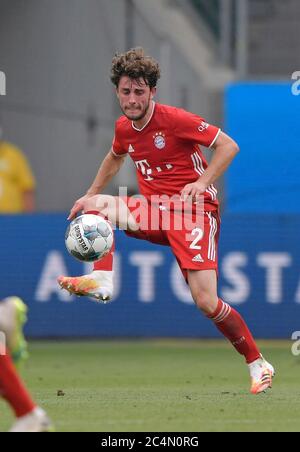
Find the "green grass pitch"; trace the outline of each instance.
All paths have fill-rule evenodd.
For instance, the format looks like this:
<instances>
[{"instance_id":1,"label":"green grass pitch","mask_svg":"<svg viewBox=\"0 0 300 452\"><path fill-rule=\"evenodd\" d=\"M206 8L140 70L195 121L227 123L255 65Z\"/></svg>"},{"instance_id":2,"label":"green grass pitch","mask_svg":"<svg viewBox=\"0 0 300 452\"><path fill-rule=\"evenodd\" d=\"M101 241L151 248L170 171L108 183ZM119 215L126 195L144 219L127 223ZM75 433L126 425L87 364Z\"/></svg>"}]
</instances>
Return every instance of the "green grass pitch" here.
<instances>
[{"instance_id":1,"label":"green grass pitch","mask_svg":"<svg viewBox=\"0 0 300 452\"><path fill-rule=\"evenodd\" d=\"M277 372L272 392L253 397L249 392L249 375L242 358L233 351L230 345L222 341L184 340L137 340L133 341L54 342L31 342L30 347L31 356L22 373L25 380L39 404L45 408L55 423L56 431L133 432L143 431L158 432L277 431L300 431L300 358L292 355L290 342L260 342L263 353L275 365ZM0 400L0 431L6 431L13 420L10 411L4 403ZM58 391L62 391L64 395L58 397Z\"/></svg>"}]
</instances>

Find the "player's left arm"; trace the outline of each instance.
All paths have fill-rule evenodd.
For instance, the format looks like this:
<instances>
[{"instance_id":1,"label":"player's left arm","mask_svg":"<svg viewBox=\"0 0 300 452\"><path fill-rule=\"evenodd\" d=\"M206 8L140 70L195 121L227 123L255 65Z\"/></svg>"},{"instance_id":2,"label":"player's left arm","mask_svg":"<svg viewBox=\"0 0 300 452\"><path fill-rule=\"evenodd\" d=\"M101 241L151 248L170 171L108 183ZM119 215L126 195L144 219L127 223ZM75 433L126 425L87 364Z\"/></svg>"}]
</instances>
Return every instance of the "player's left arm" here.
<instances>
[{"instance_id":1,"label":"player's left arm","mask_svg":"<svg viewBox=\"0 0 300 452\"><path fill-rule=\"evenodd\" d=\"M226 170L229 166L239 151L239 146L233 139L223 132L220 132L219 136L215 142L212 146L213 151L213 155L211 161L202 177L200 179L207 187L214 183Z\"/></svg>"},{"instance_id":2,"label":"player's left arm","mask_svg":"<svg viewBox=\"0 0 300 452\"><path fill-rule=\"evenodd\" d=\"M215 142L211 147L213 150L213 156L204 174L195 182L184 187L181 193L182 198L184 199L188 196L192 196L194 198L204 193L208 187L216 181L226 170L239 151L239 146L233 139L223 132L220 132Z\"/></svg>"}]
</instances>

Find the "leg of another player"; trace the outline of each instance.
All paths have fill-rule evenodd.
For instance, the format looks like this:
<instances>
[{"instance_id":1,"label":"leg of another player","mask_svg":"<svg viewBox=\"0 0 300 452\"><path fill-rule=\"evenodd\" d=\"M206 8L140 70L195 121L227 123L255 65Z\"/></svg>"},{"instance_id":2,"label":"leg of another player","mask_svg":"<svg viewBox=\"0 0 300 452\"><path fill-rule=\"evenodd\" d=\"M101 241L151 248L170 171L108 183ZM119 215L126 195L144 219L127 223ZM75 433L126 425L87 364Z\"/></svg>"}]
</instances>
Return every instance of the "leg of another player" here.
<instances>
[{"instance_id":1,"label":"leg of another player","mask_svg":"<svg viewBox=\"0 0 300 452\"><path fill-rule=\"evenodd\" d=\"M217 278L215 270L208 270L196 271L188 270L188 282L194 300L197 306L207 317L213 321L218 329L232 344L238 352L245 357L246 362L249 366L252 383L251 391L256 394L262 392L271 387L274 370L272 366L264 360L256 344L252 335L245 322L238 312L220 299L217 293Z\"/></svg>"},{"instance_id":2,"label":"leg of another player","mask_svg":"<svg viewBox=\"0 0 300 452\"><path fill-rule=\"evenodd\" d=\"M44 410L43 410L34 403L25 387L14 366L8 351L5 355L0 355L0 396L6 400L13 410L17 419L10 431L13 432L47 432L52 430L51 423Z\"/></svg>"},{"instance_id":3,"label":"leg of another player","mask_svg":"<svg viewBox=\"0 0 300 452\"><path fill-rule=\"evenodd\" d=\"M13 364L8 350L6 350L6 354L0 355L0 393L2 397L6 400L13 410L16 417L20 419L25 416L34 412L37 408L23 384Z\"/></svg>"},{"instance_id":4,"label":"leg of another player","mask_svg":"<svg viewBox=\"0 0 300 452\"><path fill-rule=\"evenodd\" d=\"M110 253L101 260L94 263L93 272L89 275L85 275L78 277L69 277L63 276L58 279L60 286L64 289L68 290L70 294L74 294L80 296L88 296L105 303L111 300L113 296L113 259L115 248L114 244ZM84 205L84 212L87 214L91 213L103 216L106 219L113 225L123 230L130 230L134 231L138 230L138 226L126 203L122 198L105 195L97 195L88 199Z\"/></svg>"},{"instance_id":5,"label":"leg of another player","mask_svg":"<svg viewBox=\"0 0 300 452\"><path fill-rule=\"evenodd\" d=\"M10 432L39 432L50 431L51 424L45 412L35 404L18 374L11 357L12 355L16 363L24 358L25 342L23 335L23 325L26 319L26 307L19 297L10 297L0 302L0 396L7 401L13 410L17 419Z\"/></svg>"}]
</instances>

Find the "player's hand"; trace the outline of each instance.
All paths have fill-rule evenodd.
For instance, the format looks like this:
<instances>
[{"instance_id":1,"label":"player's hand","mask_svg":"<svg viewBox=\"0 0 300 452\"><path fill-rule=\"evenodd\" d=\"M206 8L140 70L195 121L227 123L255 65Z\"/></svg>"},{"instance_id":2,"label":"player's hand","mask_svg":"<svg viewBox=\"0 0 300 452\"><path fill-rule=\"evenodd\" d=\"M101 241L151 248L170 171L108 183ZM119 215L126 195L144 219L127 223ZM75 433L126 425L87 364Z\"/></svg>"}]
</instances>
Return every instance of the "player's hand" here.
<instances>
[{"instance_id":1,"label":"player's hand","mask_svg":"<svg viewBox=\"0 0 300 452\"><path fill-rule=\"evenodd\" d=\"M207 188L205 184L204 185L201 181L197 181L193 183L186 185L181 192L181 200L185 202L189 200L189 201L196 202L194 201L199 201L202 194L203 195L204 194Z\"/></svg>"},{"instance_id":2,"label":"player's hand","mask_svg":"<svg viewBox=\"0 0 300 452\"><path fill-rule=\"evenodd\" d=\"M91 198L94 195L88 194L78 199L73 206L68 217L68 220L73 220L79 212L81 212L85 210L85 205L87 200Z\"/></svg>"}]
</instances>

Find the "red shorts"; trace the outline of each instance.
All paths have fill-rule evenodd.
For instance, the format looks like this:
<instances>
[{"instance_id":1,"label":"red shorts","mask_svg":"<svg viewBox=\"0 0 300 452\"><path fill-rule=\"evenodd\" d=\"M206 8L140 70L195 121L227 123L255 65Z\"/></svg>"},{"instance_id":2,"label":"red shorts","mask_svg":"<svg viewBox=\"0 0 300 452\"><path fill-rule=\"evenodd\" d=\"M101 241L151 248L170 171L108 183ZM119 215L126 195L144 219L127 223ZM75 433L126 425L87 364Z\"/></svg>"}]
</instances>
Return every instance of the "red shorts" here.
<instances>
[{"instance_id":1,"label":"red shorts","mask_svg":"<svg viewBox=\"0 0 300 452\"><path fill-rule=\"evenodd\" d=\"M200 215L196 215L195 212L189 214L189 220L182 220L182 212L171 211L162 206L152 207L151 210L149 204L142 203L137 211L136 207L130 205L129 198L123 198L133 216L140 225L139 231L125 231L126 234L131 237L148 241L159 245L170 246L176 258L180 268L187 281L187 270L207 270L214 269L218 274L218 256L217 252L220 229L220 219L218 210L212 211L206 211ZM142 225L141 216L151 218L151 214L150 209L154 218L155 228L149 221Z\"/></svg>"}]
</instances>

